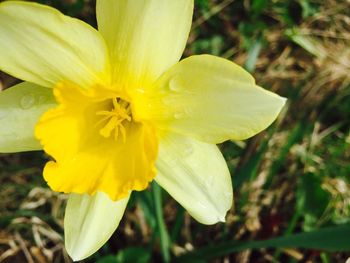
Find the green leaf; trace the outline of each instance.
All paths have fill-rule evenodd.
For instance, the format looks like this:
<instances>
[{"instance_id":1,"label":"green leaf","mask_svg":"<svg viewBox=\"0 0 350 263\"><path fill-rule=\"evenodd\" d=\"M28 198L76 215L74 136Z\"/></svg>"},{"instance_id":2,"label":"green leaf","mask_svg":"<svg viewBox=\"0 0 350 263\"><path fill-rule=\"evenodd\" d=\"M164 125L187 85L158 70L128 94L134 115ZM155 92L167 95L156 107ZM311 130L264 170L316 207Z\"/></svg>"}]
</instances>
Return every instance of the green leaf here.
<instances>
[{"instance_id":1,"label":"green leaf","mask_svg":"<svg viewBox=\"0 0 350 263\"><path fill-rule=\"evenodd\" d=\"M257 16L261 14L268 5L269 1L267 0L252 0L252 4L251 8L254 15L255 14Z\"/></svg>"},{"instance_id":2,"label":"green leaf","mask_svg":"<svg viewBox=\"0 0 350 263\"><path fill-rule=\"evenodd\" d=\"M297 28L292 28L294 29L287 29L285 32L286 36L288 37L295 43L307 51L311 54L321 59L323 59L327 57L327 52L323 45L315 38L308 36L302 34Z\"/></svg>"},{"instance_id":3,"label":"green leaf","mask_svg":"<svg viewBox=\"0 0 350 263\"><path fill-rule=\"evenodd\" d=\"M197 6L201 9L204 10L208 10L209 6L208 0L196 0L195 2L196 8Z\"/></svg>"},{"instance_id":4,"label":"green leaf","mask_svg":"<svg viewBox=\"0 0 350 263\"><path fill-rule=\"evenodd\" d=\"M116 256L110 255L103 257L97 261L95 262L98 263L117 263L117 259Z\"/></svg>"},{"instance_id":5,"label":"green leaf","mask_svg":"<svg viewBox=\"0 0 350 263\"><path fill-rule=\"evenodd\" d=\"M24 82L0 92L0 152L5 153L25 151L39 150L42 148L39 142L34 136L34 128L37 122L43 113L56 105L51 89L45 88L28 82Z\"/></svg>"},{"instance_id":6,"label":"green leaf","mask_svg":"<svg viewBox=\"0 0 350 263\"><path fill-rule=\"evenodd\" d=\"M243 242L231 241L223 243L200 248L192 252L190 252L176 259L176 262L192 262L193 259L203 259L208 260L231 254L237 252L250 249L273 248L285 248L289 247L333 251L350 251L350 224L341 225L325 228L309 232L302 233L260 241Z\"/></svg>"},{"instance_id":7,"label":"green leaf","mask_svg":"<svg viewBox=\"0 0 350 263\"><path fill-rule=\"evenodd\" d=\"M128 262L137 263L146 263L150 262L151 256L151 251L141 247L130 247L119 251L117 255L111 255L105 256L99 259L96 263L130 263Z\"/></svg>"},{"instance_id":8,"label":"green leaf","mask_svg":"<svg viewBox=\"0 0 350 263\"><path fill-rule=\"evenodd\" d=\"M115 263L127 263L131 262L136 263L145 263L150 262L151 254L150 250L144 249L146 248L136 247L132 247L122 250L117 254Z\"/></svg>"},{"instance_id":9,"label":"green leaf","mask_svg":"<svg viewBox=\"0 0 350 263\"><path fill-rule=\"evenodd\" d=\"M318 222L321 220L322 216L328 205L331 197L330 194L321 187L322 181L320 177L311 173L307 173L301 177L298 185L297 194L297 208L301 213L304 217L304 224L303 226L304 230L310 230L316 228Z\"/></svg>"}]
</instances>

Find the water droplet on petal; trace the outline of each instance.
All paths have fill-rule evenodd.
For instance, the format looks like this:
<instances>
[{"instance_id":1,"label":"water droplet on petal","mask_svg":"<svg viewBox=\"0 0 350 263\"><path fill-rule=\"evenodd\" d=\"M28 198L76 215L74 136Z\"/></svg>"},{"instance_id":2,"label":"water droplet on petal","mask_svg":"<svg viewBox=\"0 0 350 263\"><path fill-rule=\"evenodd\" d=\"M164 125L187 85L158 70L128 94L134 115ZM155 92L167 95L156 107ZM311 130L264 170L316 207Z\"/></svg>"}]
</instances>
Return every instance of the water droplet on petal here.
<instances>
[{"instance_id":1,"label":"water droplet on petal","mask_svg":"<svg viewBox=\"0 0 350 263\"><path fill-rule=\"evenodd\" d=\"M191 147L189 147L185 149L184 154L186 156L188 156L192 154L193 152L193 148Z\"/></svg>"},{"instance_id":2,"label":"water droplet on petal","mask_svg":"<svg viewBox=\"0 0 350 263\"><path fill-rule=\"evenodd\" d=\"M178 112L174 113L174 118L176 119L180 119L184 117L184 113L182 112Z\"/></svg>"},{"instance_id":3,"label":"water droplet on petal","mask_svg":"<svg viewBox=\"0 0 350 263\"><path fill-rule=\"evenodd\" d=\"M205 184L207 188L211 188L213 183L214 177L213 175L210 175L206 181L205 179Z\"/></svg>"},{"instance_id":4,"label":"water droplet on petal","mask_svg":"<svg viewBox=\"0 0 350 263\"><path fill-rule=\"evenodd\" d=\"M5 118L7 116L5 112L1 112L0 110L0 120Z\"/></svg>"},{"instance_id":5,"label":"water droplet on petal","mask_svg":"<svg viewBox=\"0 0 350 263\"><path fill-rule=\"evenodd\" d=\"M197 205L201 207L203 209L207 209L207 206L201 202L199 201L197 201Z\"/></svg>"},{"instance_id":6,"label":"water droplet on petal","mask_svg":"<svg viewBox=\"0 0 350 263\"><path fill-rule=\"evenodd\" d=\"M47 102L48 98L47 96L41 95L38 100L39 105L40 104L45 104L43 103Z\"/></svg>"},{"instance_id":7,"label":"water droplet on petal","mask_svg":"<svg viewBox=\"0 0 350 263\"><path fill-rule=\"evenodd\" d=\"M143 88L138 88L134 90L137 92L143 94L145 94L145 89Z\"/></svg>"},{"instance_id":8,"label":"water droplet on petal","mask_svg":"<svg viewBox=\"0 0 350 263\"><path fill-rule=\"evenodd\" d=\"M28 94L24 96L23 96L21 100L20 101L20 107L23 109L29 109L34 106L34 105L36 101L35 96L34 98L33 94Z\"/></svg>"},{"instance_id":9,"label":"water droplet on petal","mask_svg":"<svg viewBox=\"0 0 350 263\"><path fill-rule=\"evenodd\" d=\"M168 106L172 106L173 103L174 105L174 100L170 97L164 97L161 99L164 104L164 105Z\"/></svg>"},{"instance_id":10,"label":"water droplet on petal","mask_svg":"<svg viewBox=\"0 0 350 263\"><path fill-rule=\"evenodd\" d=\"M177 78L172 78L169 82L169 89L174 92L176 92L180 91L180 86L177 80L175 79Z\"/></svg>"}]
</instances>

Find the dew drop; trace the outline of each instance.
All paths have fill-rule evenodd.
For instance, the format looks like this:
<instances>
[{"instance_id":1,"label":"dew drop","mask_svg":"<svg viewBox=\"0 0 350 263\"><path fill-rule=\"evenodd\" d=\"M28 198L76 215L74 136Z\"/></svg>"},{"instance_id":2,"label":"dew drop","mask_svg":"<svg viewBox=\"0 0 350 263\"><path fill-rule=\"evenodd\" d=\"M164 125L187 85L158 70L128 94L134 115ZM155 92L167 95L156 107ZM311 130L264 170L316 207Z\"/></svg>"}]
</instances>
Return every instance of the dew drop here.
<instances>
[{"instance_id":1,"label":"dew drop","mask_svg":"<svg viewBox=\"0 0 350 263\"><path fill-rule=\"evenodd\" d=\"M184 113L182 112L178 112L174 113L174 118L176 119L180 119L184 117Z\"/></svg>"},{"instance_id":2,"label":"dew drop","mask_svg":"<svg viewBox=\"0 0 350 263\"><path fill-rule=\"evenodd\" d=\"M211 188L213 185L214 176L212 174L211 177L210 175L206 181L205 179L205 184L207 188Z\"/></svg>"},{"instance_id":3,"label":"dew drop","mask_svg":"<svg viewBox=\"0 0 350 263\"><path fill-rule=\"evenodd\" d=\"M38 102L40 105L45 103L46 101L47 103L48 97L47 96L41 95L38 100Z\"/></svg>"},{"instance_id":4,"label":"dew drop","mask_svg":"<svg viewBox=\"0 0 350 263\"><path fill-rule=\"evenodd\" d=\"M7 115L5 112L1 112L0 110L0 120L5 118Z\"/></svg>"},{"instance_id":5,"label":"dew drop","mask_svg":"<svg viewBox=\"0 0 350 263\"><path fill-rule=\"evenodd\" d=\"M201 202L199 201L197 201L197 205L202 208L205 209L207 208L207 206Z\"/></svg>"},{"instance_id":6,"label":"dew drop","mask_svg":"<svg viewBox=\"0 0 350 263\"><path fill-rule=\"evenodd\" d=\"M186 156L188 156L192 154L193 152L193 148L191 147L189 147L185 149L184 154Z\"/></svg>"},{"instance_id":7,"label":"dew drop","mask_svg":"<svg viewBox=\"0 0 350 263\"><path fill-rule=\"evenodd\" d=\"M161 99L163 104L167 106L171 106L175 103L173 103L173 99L169 97L165 97Z\"/></svg>"},{"instance_id":8,"label":"dew drop","mask_svg":"<svg viewBox=\"0 0 350 263\"><path fill-rule=\"evenodd\" d=\"M35 104L36 100L34 96L32 95L34 94L28 94L24 96L23 96L21 100L20 101L20 107L23 109L30 109Z\"/></svg>"},{"instance_id":9,"label":"dew drop","mask_svg":"<svg viewBox=\"0 0 350 263\"><path fill-rule=\"evenodd\" d=\"M143 88L138 88L136 89L135 90L135 91L141 94L145 94L145 89Z\"/></svg>"},{"instance_id":10,"label":"dew drop","mask_svg":"<svg viewBox=\"0 0 350 263\"><path fill-rule=\"evenodd\" d=\"M169 89L174 92L176 92L180 91L180 87L178 81L174 78L172 78L169 82Z\"/></svg>"}]
</instances>

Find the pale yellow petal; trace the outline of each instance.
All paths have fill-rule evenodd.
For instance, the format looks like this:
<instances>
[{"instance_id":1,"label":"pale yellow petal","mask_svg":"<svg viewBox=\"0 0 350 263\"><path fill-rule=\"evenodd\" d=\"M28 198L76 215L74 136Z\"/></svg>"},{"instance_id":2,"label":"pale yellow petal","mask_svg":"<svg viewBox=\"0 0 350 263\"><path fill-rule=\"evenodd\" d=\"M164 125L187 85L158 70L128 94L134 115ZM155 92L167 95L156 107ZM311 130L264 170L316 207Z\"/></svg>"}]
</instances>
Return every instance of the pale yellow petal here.
<instances>
[{"instance_id":1,"label":"pale yellow petal","mask_svg":"<svg viewBox=\"0 0 350 263\"><path fill-rule=\"evenodd\" d=\"M0 152L4 153L38 150L42 149L41 145L34 135L34 128L42 114L50 108L57 106L51 90L28 82L23 82L4 91L0 92Z\"/></svg>"},{"instance_id":2,"label":"pale yellow petal","mask_svg":"<svg viewBox=\"0 0 350 263\"><path fill-rule=\"evenodd\" d=\"M220 221L225 221L225 215L232 205L233 198L231 178L228 168L224 159L217 146L201 142L178 135L174 134L168 134L161 139L159 156L157 162L158 174L155 179L159 185L160 185L175 199L199 222L205 224L214 224Z\"/></svg>"},{"instance_id":3,"label":"pale yellow petal","mask_svg":"<svg viewBox=\"0 0 350 263\"><path fill-rule=\"evenodd\" d=\"M43 5L27 2L7 1L0 4L0 52L1 56L0 63L0 70L4 71L18 78L32 82L45 87L51 87L59 81L69 81L83 87L89 87L95 84L102 84L109 83L109 64L107 48L101 35L93 28L87 24L79 20L64 15L55 9Z\"/></svg>"},{"instance_id":4,"label":"pale yellow petal","mask_svg":"<svg viewBox=\"0 0 350 263\"><path fill-rule=\"evenodd\" d=\"M258 133L270 125L276 118L285 103L285 99L256 85L253 78L242 68L227 60L209 55L202 55L188 58L180 62L165 73L151 90L142 93L134 97L134 114L136 118L153 121L161 128L196 138L196 139L212 143L219 143L229 139L240 140L248 138Z\"/></svg>"},{"instance_id":5,"label":"pale yellow petal","mask_svg":"<svg viewBox=\"0 0 350 263\"><path fill-rule=\"evenodd\" d=\"M70 195L66 209L64 222L65 240L65 248L74 261L77 261L86 258L94 253L106 243L118 226L126 208L129 197L123 199L115 202L111 200L104 193L98 192L94 196L74 194Z\"/></svg>"},{"instance_id":6,"label":"pale yellow petal","mask_svg":"<svg viewBox=\"0 0 350 263\"><path fill-rule=\"evenodd\" d=\"M141 89L158 78L162 73L179 60L185 47L189 32L192 20L193 6L193 0L144 0L130 1L122 0L118 1L104 0L97 0L97 17L99 30L105 38L110 50L114 81L122 88L132 88Z\"/></svg>"}]
</instances>

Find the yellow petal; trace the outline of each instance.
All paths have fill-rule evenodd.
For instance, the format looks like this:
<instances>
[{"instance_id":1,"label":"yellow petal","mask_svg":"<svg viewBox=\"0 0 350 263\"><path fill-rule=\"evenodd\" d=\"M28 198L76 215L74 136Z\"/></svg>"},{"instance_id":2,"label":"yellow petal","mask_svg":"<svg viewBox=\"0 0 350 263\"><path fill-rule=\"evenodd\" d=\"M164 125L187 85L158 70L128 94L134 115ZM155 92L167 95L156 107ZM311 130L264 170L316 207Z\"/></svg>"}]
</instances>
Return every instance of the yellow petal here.
<instances>
[{"instance_id":1,"label":"yellow petal","mask_svg":"<svg viewBox=\"0 0 350 263\"><path fill-rule=\"evenodd\" d=\"M254 80L245 70L228 60L208 55L202 55L188 58L180 62L164 74L155 85L152 90L135 96L135 106L134 110L136 118L155 121L160 128L196 138L203 141L213 143L219 143L229 139L240 140L248 138L258 133L270 125L276 118L285 103L285 99L254 84Z\"/></svg>"},{"instance_id":2,"label":"yellow petal","mask_svg":"<svg viewBox=\"0 0 350 263\"><path fill-rule=\"evenodd\" d=\"M15 152L37 150L43 149L42 148L39 142L34 136L34 128L40 117L44 112L56 105L51 89L46 88L27 82L23 82L4 91L0 92L0 152Z\"/></svg>"},{"instance_id":3,"label":"yellow petal","mask_svg":"<svg viewBox=\"0 0 350 263\"><path fill-rule=\"evenodd\" d=\"M111 136L103 136L100 131L113 117L98 115L107 111L112 103L112 99L97 101L95 97L88 97L81 88L64 84L60 84L54 89L54 93L59 103L58 107L45 113L36 127L36 136L41 142L46 153L52 156L55 161L48 162L44 170L44 177L50 187L55 191L69 193L87 193L93 196L98 190L109 195L111 199L116 200L126 197L130 190L144 190L155 175L154 163L157 155L158 145L158 140L152 126L140 123L127 122L116 139L116 129Z\"/></svg>"},{"instance_id":4,"label":"yellow petal","mask_svg":"<svg viewBox=\"0 0 350 263\"><path fill-rule=\"evenodd\" d=\"M233 197L231 179L230 174L223 156L215 145L204 143L175 134L168 134L162 138L160 144L159 157L157 161L157 165L158 173L155 179L159 185L160 185L173 197L199 222L205 224L214 224L220 221L225 221L225 215L232 205Z\"/></svg>"},{"instance_id":5,"label":"yellow petal","mask_svg":"<svg viewBox=\"0 0 350 263\"><path fill-rule=\"evenodd\" d=\"M42 5L26 2L17 2L7 1L0 4L0 52L1 56L0 63L0 70L4 71L18 78L32 82L45 87L51 87L58 82L63 80L71 82L84 87L89 87L95 84L105 84L109 82L109 65L107 48L102 37L97 31L87 24L76 19L65 16L55 9Z\"/></svg>"},{"instance_id":6,"label":"yellow petal","mask_svg":"<svg viewBox=\"0 0 350 263\"><path fill-rule=\"evenodd\" d=\"M123 215L129 199L129 196L119 201L114 202L108 198L108 196L103 193L99 192L92 197L87 195L71 194L68 201L66 209L64 222L65 240L65 246L69 255L76 261L84 259L96 252L101 247L106 243L118 226Z\"/></svg>"},{"instance_id":7,"label":"yellow petal","mask_svg":"<svg viewBox=\"0 0 350 263\"><path fill-rule=\"evenodd\" d=\"M113 79L119 86L129 88L143 88L158 78L162 73L179 60L185 47L189 32L192 20L193 6L193 0L148 0L126 1L97 0L97 17L99 30L105 38L110 50L111 60L111 64L113 64Z\"/></svg>"}]
</instances>

